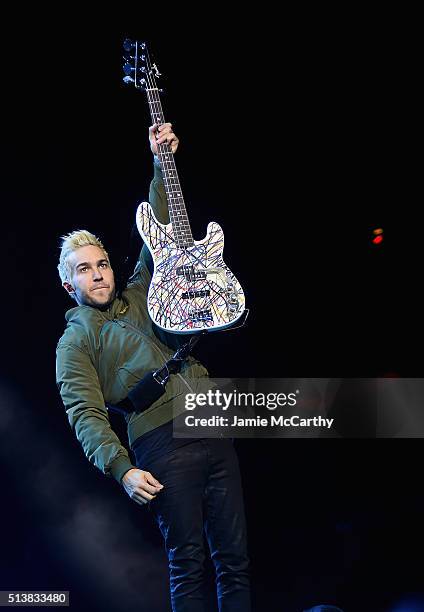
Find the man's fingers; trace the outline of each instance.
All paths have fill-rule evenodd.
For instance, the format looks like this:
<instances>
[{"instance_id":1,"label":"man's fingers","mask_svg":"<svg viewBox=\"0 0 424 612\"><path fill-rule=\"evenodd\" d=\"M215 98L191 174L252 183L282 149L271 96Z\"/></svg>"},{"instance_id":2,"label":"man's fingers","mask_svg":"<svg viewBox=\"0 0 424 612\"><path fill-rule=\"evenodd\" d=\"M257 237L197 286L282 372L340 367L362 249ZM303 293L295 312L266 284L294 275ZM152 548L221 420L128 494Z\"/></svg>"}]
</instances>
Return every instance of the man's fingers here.
<instances>
[{"instance_id":1,"label":"man's fingers","mask_svg":"<svg viewBox=\"0 0 424 612\"><path fill-rule=\"evenodd\" d=\"M165 123L161 125L158 128L160 132L170 132L172 127L172 123Z\"/></svg>"},{"instance_id":2,"label":"man's fingers","mask_svg":"<svg viewBox=\"0 0 424 612\"><path fill-rule=\"evenodd\" d=\"M154 136L158 128L158 126L156 123L149 127L149 134L150 136Z\"/></svg>"},{"instance_id":3,"label":"man's fingers","mask_svg":"<svg viewBox=\"0 0 424 612\"><path fill-rule=\"evenodd\" d=\"M146 483L147 483L155 487L162 488L163 488L163 486L152 474L148 473L147 475L146 473Z\"/></svg>"},{"instance_id":4,"label":"man's fingers","mask_svg":"<svg viewBox=\"0 0 424 612\"><path fill-rule=\"evenodd\" d=\"M170 144L174 142L178 142L178 138L176 137L174 133L170 132L172 133L168 133L158 136L155 143L160 144L164 142L168 142Z\"/></svg>"},{"instance_id":5,"label":"man's fingers","mask_svg":"<svg viewBox=\"0 0 424 612\"><path fill-rule=\"evenodd\" d=\"M166 123L159 126L156 132L156 137L157 139L162 138L166 136L172 135L174 138L175 136L174 132L173 134L172 124L170 123Z\"/></svg>"},{"instance_id":6,"label":"man's fingers","mask_svg":"<svg viewBox=\"0 0 424 612\"><path fill-rule=\"evenodd\" d=\"M171 123L166 123L159 125L156 123L149 127L149 137L151 149L156 156L158 152L158 145L162 145L167 143L171 149L172 153L175 153L179 145L179 140L173 131Z\"/></svg>"},{"instance_id":7,"label":"man's fingers","mask_svg":"<svg viewBox=\"0 0 424 612\"><path fill-rule=\"evenodd\" d=\"M156 123L149 127L149 131L150 135L162 133L168 133L172 132L172 123L166 123L159 125Z\"/></svg>"},{"instance_id":8,"label":"man's fingers","mask_svg":"<svg viewBox=\"0 0 424 612\"><path fill-rule=\"evenodd\" d=\"M154 495L161 491L163 489L160 487L151 485L147 483L141 485L137 488L137 492L143 495L145 491L148 494Z\"/></svg>"},{"instance_id":9,"label":"man's fingers","mask_svg":"<svg viewBox=\"0 0 424 612\"><path fill-rule=\"evenodd\" d=\"M156 498L157 489L148 485L144 485L143 488L139 487L133 490L133 491L130 495L131 499L136 502L143 505ZM147 488L144 487L149 487L152 492L152 494L148 492Z\"/></svg>"},{"instance_id":10,"label":"man's fingers","mask_svg":"<svg viewBox=\"0 0 424 612\"><path fill-rule=\"evenodd\" d=\"M155 494L154 496L147 494L149 493L144 493L143 495L137 494L139 493L134 493L134 494L131 499L140 505L144 505L156 498Z\"/></svg>"}]
</instances>

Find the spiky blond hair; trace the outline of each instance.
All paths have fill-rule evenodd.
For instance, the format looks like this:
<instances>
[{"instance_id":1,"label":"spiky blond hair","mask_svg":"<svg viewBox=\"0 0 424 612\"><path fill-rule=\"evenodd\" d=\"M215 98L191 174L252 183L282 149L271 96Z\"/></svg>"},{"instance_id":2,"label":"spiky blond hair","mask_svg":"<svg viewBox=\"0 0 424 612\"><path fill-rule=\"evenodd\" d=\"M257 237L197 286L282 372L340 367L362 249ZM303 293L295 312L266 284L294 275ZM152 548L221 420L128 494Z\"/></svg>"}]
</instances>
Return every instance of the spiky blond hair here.
<instances>
[{"instance_id":1,"label":"spiky blond hair","mask_svg":"<svg viewBox=\"0 0 424 612\"><path fill-rule=\"evenodd\" d=\"M70 254L78 249L78 248L90 245L96 246L102 249L108 261L109 261L109 256L102 243L95 235L86 230L76 230L61 237L62 242L58 268L59 273L62 283L67 282L71 283L72 271L68 259Z\"/></svg>"}]
</instances>

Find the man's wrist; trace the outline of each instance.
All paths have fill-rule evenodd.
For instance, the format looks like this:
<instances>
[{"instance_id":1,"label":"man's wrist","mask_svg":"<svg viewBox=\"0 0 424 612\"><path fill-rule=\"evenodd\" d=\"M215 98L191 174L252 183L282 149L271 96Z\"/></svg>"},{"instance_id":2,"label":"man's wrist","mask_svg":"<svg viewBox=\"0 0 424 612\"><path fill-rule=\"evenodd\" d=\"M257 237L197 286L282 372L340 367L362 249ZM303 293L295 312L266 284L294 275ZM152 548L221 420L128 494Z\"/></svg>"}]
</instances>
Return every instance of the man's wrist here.
<instances>
[{"instance_id":1,"label":"man's wrist","mask_svg":"<svg viewBox=\"0 0 424 612\"><path fill-rule=\"evenodd\" d=\"M162 169L161 164L159 159L155 154L154 158L154 162L153 166L154 172L153 179L158 180L162 181L163 179Z\"/></svg>"},{"instance_id":2,"label":"man's wrist","mask_svg":"<svg viewBox=\"0 0 424 612\"><path fill-rule=\"evenodd\" d=\"M111 475L116 479L118 483L122 484L121 482L122 478L127 471L134 468L128 456L123 454L121 454L111 463L110 468Z\"/></svg>"},{"instance_id":3,"label":"man's wrist","mask_svg":"<svg viewBox=\"0 0 424 612\"><path fill-rule=\"evenodd\" d=\"M136 469L133 466L132 467L125 471L122 475L120 479L120 482L123 486L125 477L131 470Z\"/></svg>"}]
</instances>

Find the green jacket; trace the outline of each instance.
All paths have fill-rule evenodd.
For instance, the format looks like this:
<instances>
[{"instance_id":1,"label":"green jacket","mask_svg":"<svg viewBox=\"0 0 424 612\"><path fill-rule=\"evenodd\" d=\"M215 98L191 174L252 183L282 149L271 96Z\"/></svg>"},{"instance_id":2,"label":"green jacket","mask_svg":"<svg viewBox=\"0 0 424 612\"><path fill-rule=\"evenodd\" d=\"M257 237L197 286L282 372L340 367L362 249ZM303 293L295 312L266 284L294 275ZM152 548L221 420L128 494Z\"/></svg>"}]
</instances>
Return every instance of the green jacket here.
<instances>
[{"instance_id":1,"label":"green jacket","mask_svg":"<svg viewBox=\"0 0 424 612\"><path fill-rule=\"evenodd\" d=\"M127 396L132 387L148 372L161 366L175 352L158 339L153 330L152 323L147 311L147 292L151 276L146 263L147 249L144 245L134 272L120 298L116 298L105 312L90 306L77 306L66 313L67 326L57 346L56 379L69 421L88 459L107 476L113 476L119 483L126 471L134 467L130 460L128 453L111 427L105 403L116 404ZM126 415L128 437L130 445L140 436L167 422L184 411L185 392L196 392L197 380L208 375L207 371L196 359L190 358L179 375L172 375L167 385L165 394L141 414L133 413ZM155 164L154 177L150 185L149 200L159 221L169 223L166 196L160 169Z\"/></svg>"}]
</instances>

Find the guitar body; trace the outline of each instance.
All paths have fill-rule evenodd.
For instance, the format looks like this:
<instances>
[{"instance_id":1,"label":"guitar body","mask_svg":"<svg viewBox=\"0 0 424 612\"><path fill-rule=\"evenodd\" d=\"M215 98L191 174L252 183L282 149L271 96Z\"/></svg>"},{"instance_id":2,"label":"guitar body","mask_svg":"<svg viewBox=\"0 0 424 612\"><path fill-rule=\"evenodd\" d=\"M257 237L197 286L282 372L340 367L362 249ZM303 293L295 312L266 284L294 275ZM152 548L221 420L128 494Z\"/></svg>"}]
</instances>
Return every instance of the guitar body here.
<instances>
[{"instance_id":1,"label":"guitar body","mask_svg":"<svg viewBox=\"0 0 424 612\"><path fill-rule=\"evenodd\" d=\"M193 245L181 248L177 245L172 224L164 225L157 220L149 203L143 201L138 208L136 218L137 227L152 256L154 264L154 272L148 292L148 311L151 318L159 327L166 331L183 334L204 331L213 331L233 325L241 316L245 309L245 297L241 286L233 274L223 261L224 235L221 227L215 221L208 224L206 237L200 241L193 241Z\"/></svg>"}]
</instances>

